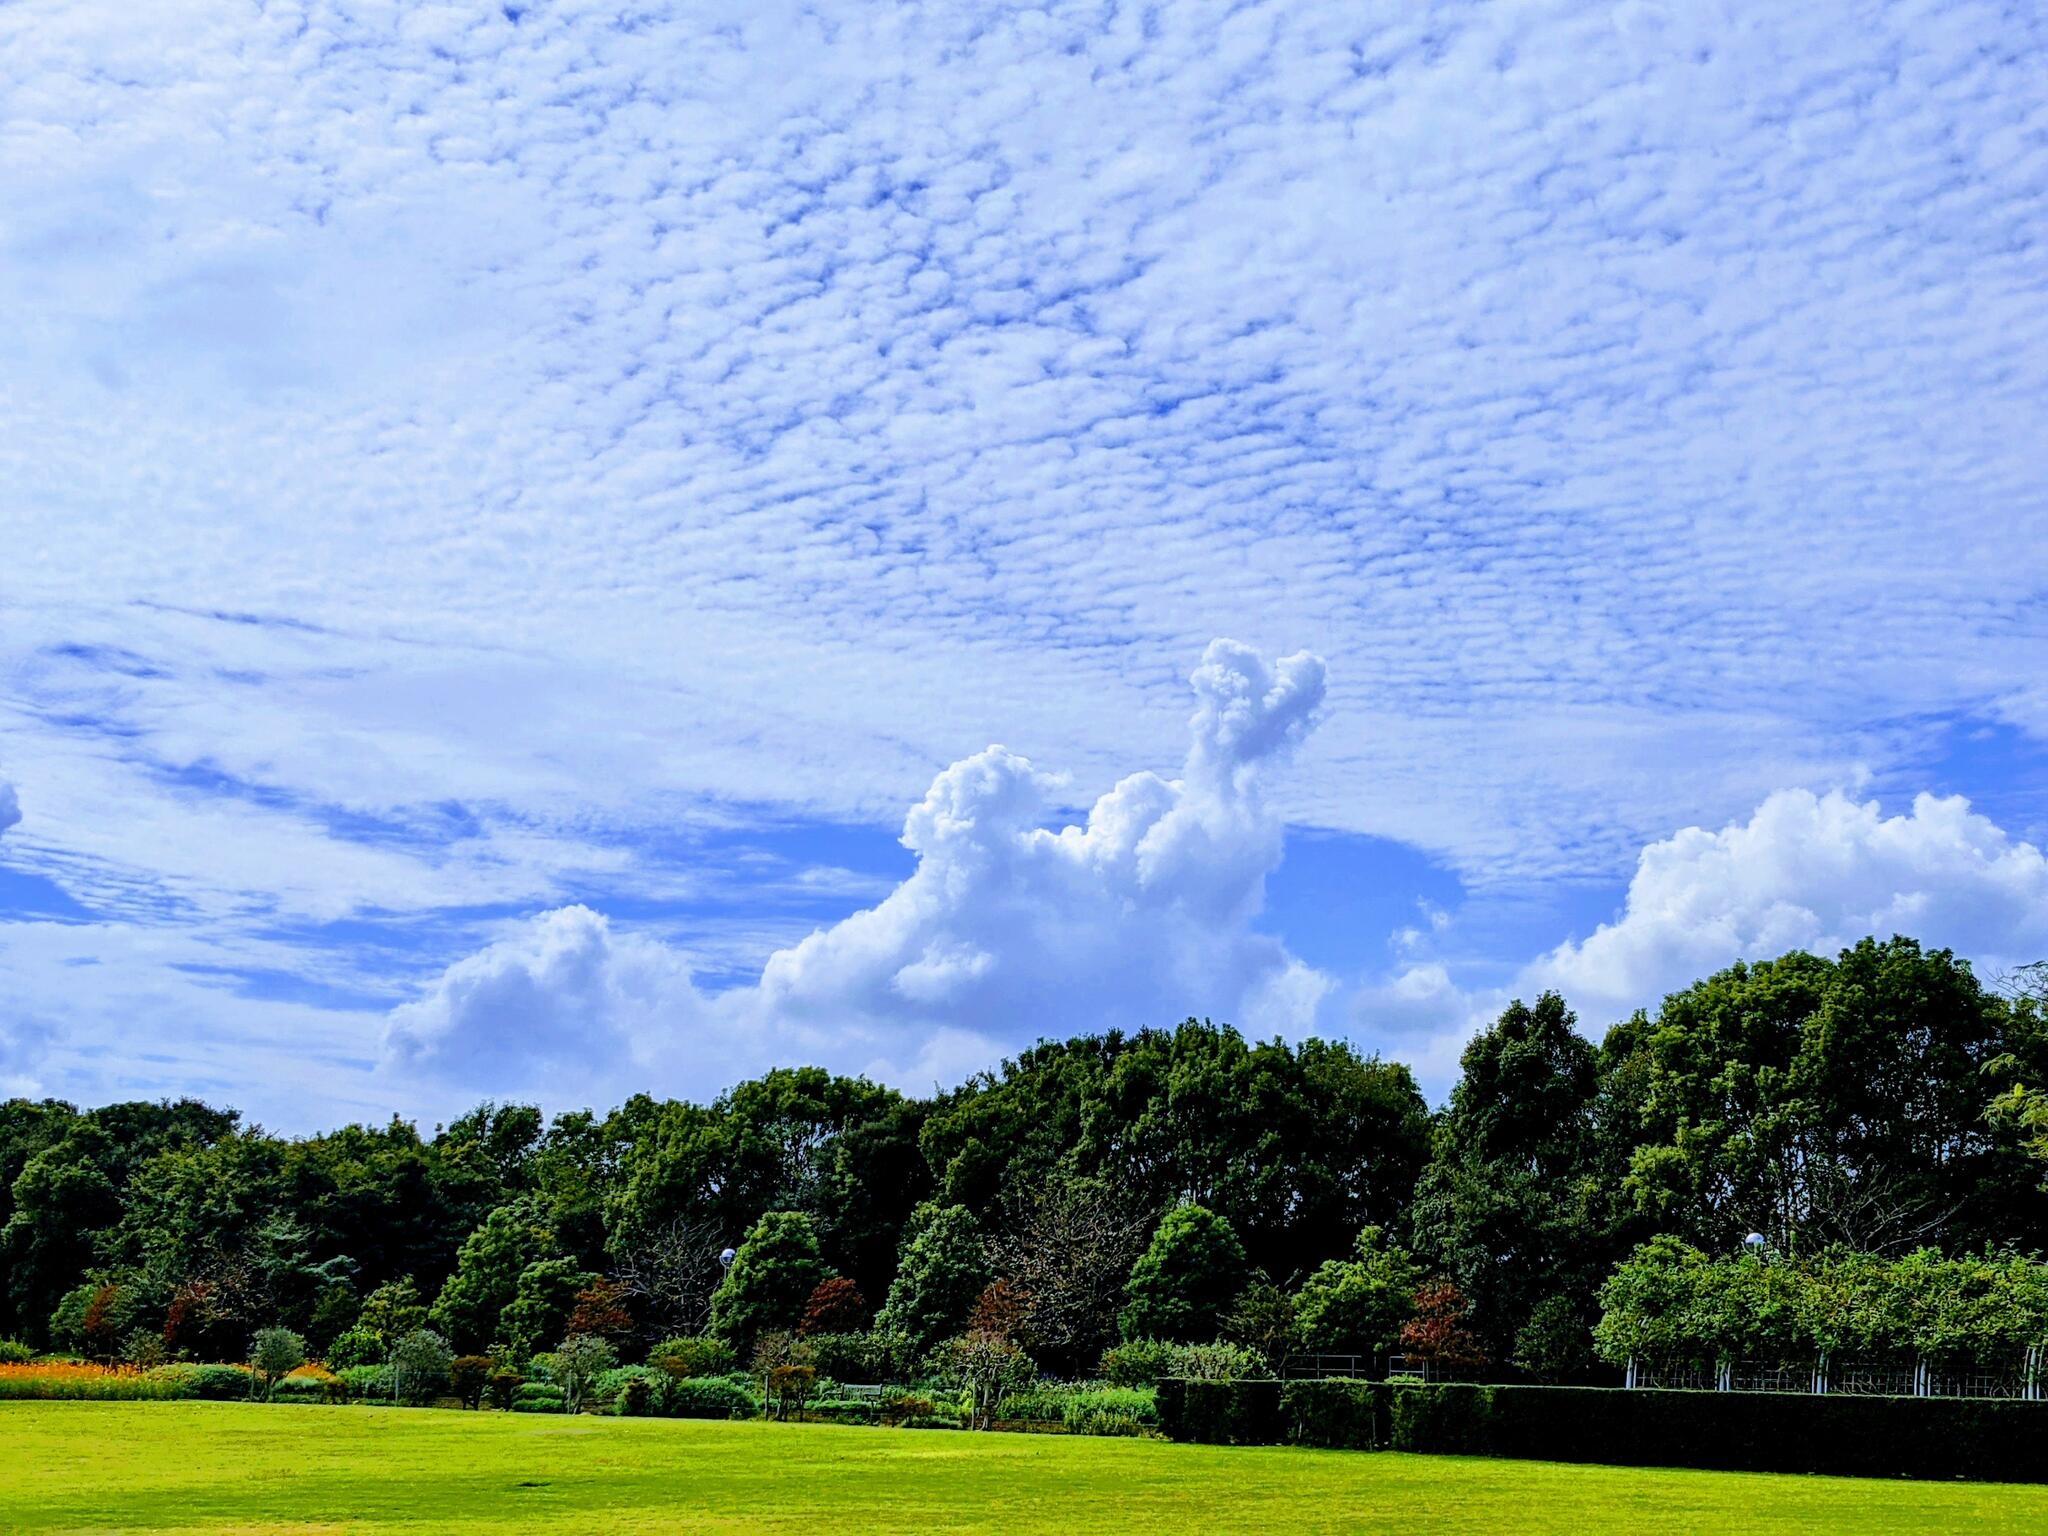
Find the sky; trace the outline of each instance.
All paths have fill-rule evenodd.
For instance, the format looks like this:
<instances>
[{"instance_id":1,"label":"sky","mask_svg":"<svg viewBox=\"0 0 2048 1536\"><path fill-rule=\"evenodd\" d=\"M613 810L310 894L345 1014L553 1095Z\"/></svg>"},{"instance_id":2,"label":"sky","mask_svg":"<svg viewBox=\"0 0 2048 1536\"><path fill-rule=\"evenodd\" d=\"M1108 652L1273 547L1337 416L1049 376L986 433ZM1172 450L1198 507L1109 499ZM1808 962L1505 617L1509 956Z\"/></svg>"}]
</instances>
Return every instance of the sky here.
<instances>
[{"instance_id":1,"label":"sky","mask_svg":"<svg viewBox=\"0 0 2048 1536\"><path fill-rule=\"evenodd\" d=\"M1441 3L969 6L18 1L0 10L0 999L0 1090L93 1102L194 1092L291 1131L398 1113L432 1122L488 1095L601 1106L639 1089L701 1097L774 1064L811 1061L929 1092L1042 1037L1208 1016L1261 1036L1325 1033L1408 1063L1440 1099L1465 1039L1510 996L1558 987L1590 1033L1733 960L1902 931L1962 952L1988 977L2048 951L2048 12L1999 4Z\"/></svg>"}]
</instances>

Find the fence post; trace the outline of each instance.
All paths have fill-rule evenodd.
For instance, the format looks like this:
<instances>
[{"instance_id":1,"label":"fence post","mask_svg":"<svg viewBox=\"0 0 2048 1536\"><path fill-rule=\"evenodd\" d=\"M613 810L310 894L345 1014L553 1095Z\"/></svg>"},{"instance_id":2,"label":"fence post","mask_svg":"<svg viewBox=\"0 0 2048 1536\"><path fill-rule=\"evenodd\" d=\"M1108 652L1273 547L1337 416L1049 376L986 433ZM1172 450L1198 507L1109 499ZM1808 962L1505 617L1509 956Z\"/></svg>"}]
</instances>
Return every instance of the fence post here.
<instances>
[{"instance_id":1,"label":"fence post","mask_svg":"<svg viewBox=\"0 0 2048 1536\"><path fill-rule=\"evenodd\" d=\"M1825 1395L1828 1390L1828 1356L1822 1352L1817 1358L1813 1378L1813 1391L1815 1395Z\"/></svg>"},{"instance_id":2,"label":"fence post","mask_svg":"<svg viewBox=\"0 0 2048 1536\"><path fill-rule=\"evenodd\" d=\"M1723 1359L1718 1362L1715 1390L1725 1392L1732 1390L1732 1360Z\"/></svg>"},{"instance_id":3,"label":"fence post","mask_svg":"<svg viewBox=\"0 0 2048 1536\"><path fill-rule=\"evenodd\" d=\"M1632 1390L1636 1387L1637 1364L1635 1356L1631 1355L1627 1360L1625 1371L1625 1389Z\"/></svg>"},{"instance_id":4,"label":"fence post","mask_svg":"<svg viewBox=\"0 0 2048 1536\"><path fill-rule=\"evenodd\" d=\"M2041 1367L2041 1346L2037 1343L2028 1347L2024 1361L2023 1396L2025 1400L2038 1401L2042 1398Z\"/></svg>"},{"instance_id":5,"label":"fence post","mask_svg":"<svg viewBox=\"0 0 2048 1536\"><path fill-rule=\"evenodd\" d=\"M1916 1360L1914 1380L1914 1395L1921 1397L1930 1396L1930 1386L1928 1364L1923 1356Z\"/></svg>"}]
</instances>

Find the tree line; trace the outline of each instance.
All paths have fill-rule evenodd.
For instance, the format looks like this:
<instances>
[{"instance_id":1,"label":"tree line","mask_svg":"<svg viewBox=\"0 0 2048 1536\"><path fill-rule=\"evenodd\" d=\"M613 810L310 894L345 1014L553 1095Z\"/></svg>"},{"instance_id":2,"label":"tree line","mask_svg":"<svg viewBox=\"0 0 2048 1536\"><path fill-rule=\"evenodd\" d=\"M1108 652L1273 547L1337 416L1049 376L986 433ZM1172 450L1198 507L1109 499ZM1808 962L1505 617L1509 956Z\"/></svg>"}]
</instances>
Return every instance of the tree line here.
<instances>
[{"instance_id":1,"label":"tree line","mask_svg":"<svg viewBox=\"0 0 2048 1536\"><path fill-rule=\"evenodd\" d=\"M607 1336L630 1357L662 1340L705 1337L743 1355L765 1338L836 1339L876 1370L981 1336L1018 1345L1040 1369L1088 1375L1110 1350L1225 1342L1259 1354L1408 1347L1554 1375L1590 1358L1603 1283L1653 1237L1725 1256L1753 1232L1783 1254L2035 1253L2048 1241L2039 1086L2048 1080L2048 1027L2039 986L1989 987L1951 953L1896 938L1727 968L1588 1039L1560 996L1513 1003L1468 1045L1449 1102L1432 1114L1408 1069L1331 1040L1252 1042L1214 1023L1045 1041L954 1089L922 1098L814 1068L777 1069L702 1104L638 1095L605 1114L487 1103L427 1135L406 1120L282 1138L196 1100L76 1107L17 1098L0 1109L0 1334L103 1358L242 1359L258 1328L288 1327L323 1357L364 1357L425 1326L460 1353L530 1354L573 1336Z\"/></svg>"}]
</instances>

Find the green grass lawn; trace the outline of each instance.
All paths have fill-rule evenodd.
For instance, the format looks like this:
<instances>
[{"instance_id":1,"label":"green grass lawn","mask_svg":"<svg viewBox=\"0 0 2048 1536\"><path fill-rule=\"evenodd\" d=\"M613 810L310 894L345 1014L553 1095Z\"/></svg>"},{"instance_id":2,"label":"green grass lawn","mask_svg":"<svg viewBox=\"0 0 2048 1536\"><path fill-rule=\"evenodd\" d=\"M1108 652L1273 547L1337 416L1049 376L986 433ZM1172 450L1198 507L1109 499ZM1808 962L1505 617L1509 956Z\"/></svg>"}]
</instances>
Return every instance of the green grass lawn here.
<instances>
[{"instance_id":1,"label":"green grass lawn","mask_svg":"<svg viewBox=\"0 0 2048 1536\"><path fill-rule=\"evenodd\" d=\"M1561 1532L2048 1531L2048 1487L1892 1482L1611 1468L1280 1448L1212 1448L1143 1441L744 1423L539 1417L448 1411L178 1403L0 1403L0 1531L475 1532L876 1531L1116 1532L1557 1531Z\"/></svg>"}]
</instances>

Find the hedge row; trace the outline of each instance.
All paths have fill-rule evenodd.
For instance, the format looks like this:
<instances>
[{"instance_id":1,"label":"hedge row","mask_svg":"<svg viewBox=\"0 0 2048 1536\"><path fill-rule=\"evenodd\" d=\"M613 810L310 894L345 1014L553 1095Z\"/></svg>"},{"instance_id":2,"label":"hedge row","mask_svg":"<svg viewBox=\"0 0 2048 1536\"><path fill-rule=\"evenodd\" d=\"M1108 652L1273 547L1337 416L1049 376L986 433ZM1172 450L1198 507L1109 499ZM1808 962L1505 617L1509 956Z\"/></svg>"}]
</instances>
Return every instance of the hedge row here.
<instances>
[{"instance_id":1,"label":"hedge row","mask_svg":"<svg viewBox=\"0 0 2048 1536\"><path fill-rule=\"evenodd\" d=\"M2025 1482L2048 1482L2048 1402L1521 1386L1421 1385L1357 1382L1169 1381L1158 1387L1159 1420L1173 1439L1229 1444L1281 1444L1728 1470Z\"/></svg>"}]
</instances>

